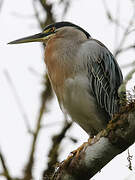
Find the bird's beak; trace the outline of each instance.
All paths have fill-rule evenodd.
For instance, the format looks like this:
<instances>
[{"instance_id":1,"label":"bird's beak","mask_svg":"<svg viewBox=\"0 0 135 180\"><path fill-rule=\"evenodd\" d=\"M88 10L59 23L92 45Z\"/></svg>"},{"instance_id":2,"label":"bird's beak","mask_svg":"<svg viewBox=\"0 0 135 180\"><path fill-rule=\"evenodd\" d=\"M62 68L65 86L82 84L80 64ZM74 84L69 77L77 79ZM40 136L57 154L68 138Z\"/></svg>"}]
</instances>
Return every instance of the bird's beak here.
<instances>
[{"instance_id":1,"label":"bird's beak","mask_svg":"<svg viewBox=\"0 0 135 180\"><path fill-rule=\"evenodd\" d=\"M9 44L18 44L32 42L43 42L51 36L54 34L50 32L43 32L41 33L40 33L30 36L15 40L8 43Z\"/></svg>"}]
</instances>

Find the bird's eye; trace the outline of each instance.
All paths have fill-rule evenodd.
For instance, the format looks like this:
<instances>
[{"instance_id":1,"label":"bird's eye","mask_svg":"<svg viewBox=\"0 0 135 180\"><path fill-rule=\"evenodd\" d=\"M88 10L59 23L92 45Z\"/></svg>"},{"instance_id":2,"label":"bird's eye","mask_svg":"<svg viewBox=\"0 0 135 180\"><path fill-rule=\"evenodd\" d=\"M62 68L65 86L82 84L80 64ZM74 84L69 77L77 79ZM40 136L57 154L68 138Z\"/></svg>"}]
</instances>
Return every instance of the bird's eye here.
<instances>
[{"instance_id":1,"label":"bird's eye","mask_svg":"<svg viewBox=\"0 0 135 180\"><path fill-rule=\"evenodd\" d=\"M50 31L53 32L55 32L55 27L52 27Z\"/></svg>"}]
</instances>

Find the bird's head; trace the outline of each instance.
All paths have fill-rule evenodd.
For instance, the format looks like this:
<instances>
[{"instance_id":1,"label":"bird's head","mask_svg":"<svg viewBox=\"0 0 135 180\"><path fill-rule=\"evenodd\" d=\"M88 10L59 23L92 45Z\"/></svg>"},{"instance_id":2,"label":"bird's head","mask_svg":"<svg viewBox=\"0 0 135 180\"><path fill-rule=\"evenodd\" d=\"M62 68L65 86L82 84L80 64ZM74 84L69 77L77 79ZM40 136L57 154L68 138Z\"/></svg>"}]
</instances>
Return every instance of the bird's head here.
<instances>
[{"instance_id":1,"label":"bird's head","mask_svg":"<svg viewBox=\"0 0 135 180\"><path fill-rule=\"evenodd\" d=\"M18 44L32 42L41 42L45 43L51 38L57 34L61 32L65 32L66 29L70 27L73 27L71 28L79 30L85 34L88 39L90 36L88 32L87 32L82 28L72 23L68 22L56 22L58 23L51 24L45 27L43 31L43 32L30 36L15 40L8 43L9 44Z\"/></svg>"}]
</instances>

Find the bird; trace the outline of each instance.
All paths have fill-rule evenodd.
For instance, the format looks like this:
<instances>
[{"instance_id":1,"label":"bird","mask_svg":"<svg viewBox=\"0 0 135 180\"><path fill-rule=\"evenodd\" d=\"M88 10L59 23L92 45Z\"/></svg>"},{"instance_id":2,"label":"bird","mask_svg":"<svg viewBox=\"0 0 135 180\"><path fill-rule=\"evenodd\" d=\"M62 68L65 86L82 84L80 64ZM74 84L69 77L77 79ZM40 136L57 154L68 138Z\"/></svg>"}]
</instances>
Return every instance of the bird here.
<instances>
[{"instance_id":1,"label":"bird","mask_svg":"<svg viewBox=\"0 0 135 180\"><path fill-rule=\"evenodd\" d=\"M103 43L96 39L92 38L90 34L85 30L81 27L77 25L67 21L63 21L47 25L42 32L31 36L26 37L13 41L7 44L16 44L32 42L41 42L45 44L45 58L44 58L47 70L48 75L53 89L57 97L60 107L64 114L69 116L73 121L80 125L89 136L92 137L105 128L111 119L114 114L119 112L120 106L120 99L118 94L118 90L123 80L122 72L116 60L112 54L109 50Z\"/></svg>"}]
</instances>

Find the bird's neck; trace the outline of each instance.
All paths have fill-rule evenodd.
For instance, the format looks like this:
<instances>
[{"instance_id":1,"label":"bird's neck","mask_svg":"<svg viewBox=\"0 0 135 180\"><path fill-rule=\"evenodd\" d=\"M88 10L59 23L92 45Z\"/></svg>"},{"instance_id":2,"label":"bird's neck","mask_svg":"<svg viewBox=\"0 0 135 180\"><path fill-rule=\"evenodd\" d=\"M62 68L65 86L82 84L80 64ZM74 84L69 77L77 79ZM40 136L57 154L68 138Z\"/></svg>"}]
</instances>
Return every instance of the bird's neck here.
<instances>
[{"instance_id":1,"label":"bird's neck","mask_svg":"<svg viewBox=\"0 0 135 180\"><path fill-rule=\"evenodd\" d=\"M54 89L57 95L64 89L64 83L66 79L74 76L74 64L73 60L76 52L77 51L77 47L75 48L74 44L69 41L63 42L63 39L61 38L55 40L54 38L50 40L49 41L46 46L45 53L45 62L47 67L48 73L50 79Z\"/></svg>"}]
</instances>

